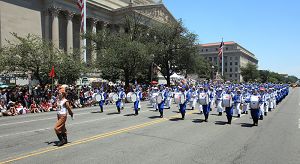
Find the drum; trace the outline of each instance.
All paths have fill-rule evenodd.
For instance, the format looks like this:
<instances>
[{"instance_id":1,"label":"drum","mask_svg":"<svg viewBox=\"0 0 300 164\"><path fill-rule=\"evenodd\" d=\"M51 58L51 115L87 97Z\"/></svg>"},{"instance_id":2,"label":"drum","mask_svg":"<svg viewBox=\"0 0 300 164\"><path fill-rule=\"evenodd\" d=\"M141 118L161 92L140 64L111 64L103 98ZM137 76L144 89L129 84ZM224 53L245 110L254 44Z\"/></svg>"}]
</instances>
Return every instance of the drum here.
<instances>
[{"instance_id":1,"label":"drum","mask_svg":"<svg viewBox=\"0 0 300 164\"><path fill-rule=\"evenodd\" d=\"M259 100L259 96L251 96L250 99L250 108L253 109L259 109L260 107Z\"/></svg>"},{"instance_id":2,"label":"drum","mask_svg":"<svg viewBox=\"0 0 300 164\"><path fill-rule=\"evenodd\" d=\"M113 94L112 99L115 103L116 102L120 99L119 98L118 94L114 93L116 94Z\"/></svg>"},{"instance_id":3,"label":"drum","mask_svg":"<svg viewBox=\"0 0 300 164\"><path fill-rule=\"evenodd\" d=\"M200 93L199 96L199 104L204 105L208 105L209 101L209 98L207 94L205 93Z\"/></svg>"},{"instance_id":4,"label":"drum","mask_svg":"<svg viewBox=\"0 0 300 164\"><path fill-rule=\"evenodd\" d=\"M101 100L101 95L100 94L96 94L95 98L96 100L96 101L100 102Z\"/></svg>"},{"instance_id":5,"label":"drum","mask_svg":"<svg viewBox=\"0 0 300 164\"><path fill-rule=\"evenodd\" d=\"M174 94L174 100L176 104L179 104L180 102L181 97L181 93L178 93L178 92Z\"/></svg>"},{"instance_id":6,"label":"drum","mask_svg":"<svg viewBox=\"0 0 300 164\"><path fill-rule=\"evenodd\" d=\"M163 99L162 94L158 94L158 96L156 98L156 102L157 104L161 104L163 101Z\"/></svg>"},{"instance_id":7,"label":"drum","mask_svg":"<svg viewBox=\"0 0 300 164\"><path fill-rule=\"evenodd\" d=\"M128 102L135 102L137 99L137 97L135 93L131 92L129 92L126 97Z\"/></svg>"},{"instance_id":8,"label":"drum","mask_svg":"<svg viewBox=\"0 0 300 164\"><path fill-rule=\"evenodd\" d=\"M231 95L228 94L224 94L222 98L222 106L225 107L230 107L234 104L233 103Z\"/></svg>"}]
</instances>

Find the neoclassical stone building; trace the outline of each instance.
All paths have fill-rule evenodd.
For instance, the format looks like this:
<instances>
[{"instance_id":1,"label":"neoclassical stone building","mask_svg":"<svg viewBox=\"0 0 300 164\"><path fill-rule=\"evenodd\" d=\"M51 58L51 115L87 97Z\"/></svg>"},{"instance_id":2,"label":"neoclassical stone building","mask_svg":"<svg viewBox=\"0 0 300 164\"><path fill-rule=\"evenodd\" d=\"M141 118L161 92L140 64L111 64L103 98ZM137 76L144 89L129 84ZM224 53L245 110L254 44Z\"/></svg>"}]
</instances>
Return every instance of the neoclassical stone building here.
<instances>
[{"instance_id":1,"label":"neoclassical stone building","mask_svg":"<svg viewBox=\"0 0 300 164\"><path fill-rule=\"evenodd\" d=\"M82 41L80 37L80 12L76 4L77 0L0 0L0 46L7 44L6 40L13 40L13 36L9 33L14 32L23 37L29 33L38 35L47 40L52 41L57 48L70 52L74 49L82 49ZM124 30L122 27L122 19L126 13L133 12L143 17L155 22L168 23L176 20L163 4L162 1L148 0L87 0L87 31L96 32L104 28L108 28L112 30L120 31ZM96 54L93 52L87 52L87 61L89 62L96 59ZM91 41L87 41L87 46L92 45Z\"/></svg>"}]
</instances>

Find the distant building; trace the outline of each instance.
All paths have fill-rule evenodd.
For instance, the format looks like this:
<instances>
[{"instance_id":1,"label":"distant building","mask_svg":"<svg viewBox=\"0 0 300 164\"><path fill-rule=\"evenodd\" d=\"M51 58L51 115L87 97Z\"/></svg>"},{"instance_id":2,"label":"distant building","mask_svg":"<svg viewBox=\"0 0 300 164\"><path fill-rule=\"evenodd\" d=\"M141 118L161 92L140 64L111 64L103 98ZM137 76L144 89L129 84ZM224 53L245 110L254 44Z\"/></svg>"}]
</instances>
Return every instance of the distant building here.
<instances>
[{"instance_id":1,"label":"distant building","mask_svg":"<svg viewBox=\"0 0 300 164\"><path fill-rule=\"evenodd\" d=\"M227 80L239 82L243 82L243 80L241 74L241 67L246 67L247 63L251 63L256 65L258 64L258 60L253 53L252 53L237 43L230 41L232 42L224 42L224 46L223 50L224 54L224 74L225 80ZM219 47L221 43L219 42L217 43L199 44L199 51L202 56L216 66L219 64L219 72L221 75L222 69L222 67L221 62L218 62L218 55Z\"/></svg>"}]
</instances>

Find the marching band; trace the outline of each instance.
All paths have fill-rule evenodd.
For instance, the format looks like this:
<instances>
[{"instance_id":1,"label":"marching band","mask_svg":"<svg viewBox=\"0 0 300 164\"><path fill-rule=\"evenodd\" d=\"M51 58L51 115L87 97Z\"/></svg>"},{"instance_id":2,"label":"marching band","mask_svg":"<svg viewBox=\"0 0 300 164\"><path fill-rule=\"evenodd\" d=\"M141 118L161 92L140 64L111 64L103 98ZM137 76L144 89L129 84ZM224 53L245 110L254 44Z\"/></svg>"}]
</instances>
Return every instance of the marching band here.
<instances>
[{"instance_id":1,"label":"marching band","mask_svg":"<svg viewBox=\"0 0 300 164\"><path fill-rule=\"evenodd\" d=\"M289 93L289 86L282 84L219 84L215 85L211 84L203 84L201 85L180 85L176 87L166 87L163 85L153 86L148 90L150 103L153 108L160 113L160 117L163 118L164 114L164 109L170 109L172 102L176 103L183 120L184 120L187 107L192 110L198 107L201 115L202 113L204 116L204 121L208 122L209 113L215 109L220 117L225 111L227 119L227 123L231 124L234 115L238 118L250 111L253 122L253 126L257 126L259 118L261 120L271 111L275 109L277 104L281 102ZM134 115L138 115L141 108L141 101L143 97L142 87L138 86L133 86L130 92L126 94L123 87L119 86L117 89L117 93L106 93L102 88L93 95L94 98L99 104L101 112L103 112L103 106L107 98L115 103L119 114L120 113L122 108L123 110L125 101L133 103Z\"/></svg>"}]
</instances>

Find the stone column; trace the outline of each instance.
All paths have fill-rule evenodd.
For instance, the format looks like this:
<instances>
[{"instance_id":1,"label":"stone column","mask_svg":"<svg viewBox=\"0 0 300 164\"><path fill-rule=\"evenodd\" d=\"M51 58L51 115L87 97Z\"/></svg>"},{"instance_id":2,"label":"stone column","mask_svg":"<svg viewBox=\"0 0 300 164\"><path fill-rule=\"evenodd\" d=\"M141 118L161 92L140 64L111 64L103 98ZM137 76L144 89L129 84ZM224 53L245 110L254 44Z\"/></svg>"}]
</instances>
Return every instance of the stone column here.
<instances>
[{"instance_id":1,"label":"stone column","mask_svg":"<svg viewBox=\"0 0 300 164\"><path fill-rule=\"evenodd\" d=\"M97 53L95 49L97 48L97 46L96 42L91 41L91 47L92 45L91 54L91 62L94 63L96 62L97 57ZM91 22L92 32L94 34L98 33L97 32L97 26L98 20L94 18L93 18Z\"/></svg>"},{"instance_id":2,"label":"stone column","mask_svg":"<svg viewBox=\"0 0 300 164\"><path fill-rule=\"evenodd\" d=\"M45 12L45 19L44 17L45 21L44 19L45 23L44 21L45 25L44 23L45 26L44 28L45 32L44 38L45 37L44 39L47 41L50 41L50 28L49 27L50 23L49 20L50 22L49 12L48 8Z\"/></svg>"},{"instance_id":3,"label":"stone column","mask_svg":"<svg viewBox=\"0 0 300 164\"><path fill-rule=\"evenodd\" d=\"M73 53L73 21L72 21L74 14L73 12L68 12L66 18L67 16L67 53L69 54Z\"/></svg>"},{"instance_id":4,"label":"stone column","mask_svg":"<svg viewBox=\"0 0 300 164\"><path fill-rule=\"evenodd\" d=\"M51 9L52 17L52 42L55 48L59 48L59 23L58 16L60 11L61 10L57 8L53 8Z\"/></svg>"}]
</instances>

